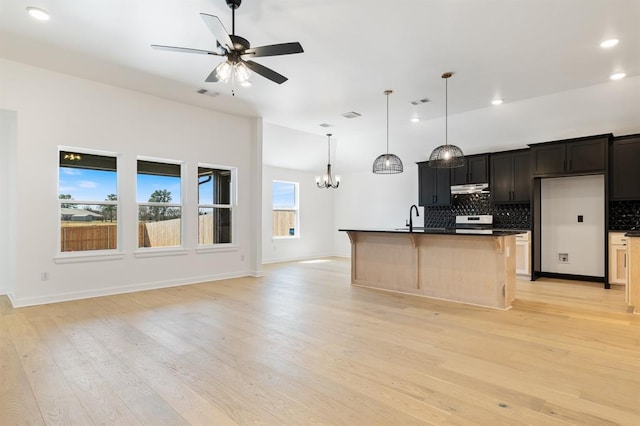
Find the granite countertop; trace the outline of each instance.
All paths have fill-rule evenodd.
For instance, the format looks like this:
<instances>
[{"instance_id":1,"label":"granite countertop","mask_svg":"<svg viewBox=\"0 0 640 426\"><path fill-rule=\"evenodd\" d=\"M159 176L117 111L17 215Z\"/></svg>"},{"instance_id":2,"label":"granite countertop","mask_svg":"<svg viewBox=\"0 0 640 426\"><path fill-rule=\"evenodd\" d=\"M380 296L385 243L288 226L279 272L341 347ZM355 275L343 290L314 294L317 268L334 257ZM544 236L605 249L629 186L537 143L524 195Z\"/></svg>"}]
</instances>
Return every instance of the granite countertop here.
<instances>
[{"instance_id":1,"label":"granite countertop","mask_svg":"<svg viewBox=\"0 0 640 426\"><path fill-rule=\"evenodd\" d=\"M517 235L524 232L521 230L510 230L504 229L498 230L494 229L489 232L459 232L464 230L457 230L453 228L427 228L415 227L411 233L421 235L445 235L489 237L497 237ZM339 229L339 231L350 232L374 232L404 234L408 234L410 233L408 228L383 229Z\"/></svg>"},{"instance_id":2,"label":"granite countertop","mask_svg":"<svg viewBox=\"0 0 640 426\"><path fill-rule=\"evenodd\" d=\"M640 237L640 232L639 230L635 230L633 231L627 231L625 234L626 237ZM623 230L622 232L624 232Z\"/></svg>"}]
</instances>

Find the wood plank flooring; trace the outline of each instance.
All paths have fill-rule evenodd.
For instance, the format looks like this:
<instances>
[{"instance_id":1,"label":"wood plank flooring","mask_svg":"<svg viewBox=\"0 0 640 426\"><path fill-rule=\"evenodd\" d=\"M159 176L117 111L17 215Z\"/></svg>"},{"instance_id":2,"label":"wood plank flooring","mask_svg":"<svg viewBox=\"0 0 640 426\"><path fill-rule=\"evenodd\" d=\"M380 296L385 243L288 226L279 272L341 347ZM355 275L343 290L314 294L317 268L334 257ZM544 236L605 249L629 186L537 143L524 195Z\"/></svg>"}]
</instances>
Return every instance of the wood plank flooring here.
<instances>
[{"instance_id":1,"label":"wood plank flooring","mask_svg":"<svg viewBox=\"0 0 640 426\"><path fill-rule=\"evenodd\" d=\"M247 424L424 425L570 425L640 425L640 317L628 313L622 289L604 290L600 285L549 280L519 281L513 309L505 312L349 286L350 261L335 258L266 266L265 277L238 279L12 310L6 297L0 297L0 425L24 424L221 425Z\"/></svg>"}]
</instances>

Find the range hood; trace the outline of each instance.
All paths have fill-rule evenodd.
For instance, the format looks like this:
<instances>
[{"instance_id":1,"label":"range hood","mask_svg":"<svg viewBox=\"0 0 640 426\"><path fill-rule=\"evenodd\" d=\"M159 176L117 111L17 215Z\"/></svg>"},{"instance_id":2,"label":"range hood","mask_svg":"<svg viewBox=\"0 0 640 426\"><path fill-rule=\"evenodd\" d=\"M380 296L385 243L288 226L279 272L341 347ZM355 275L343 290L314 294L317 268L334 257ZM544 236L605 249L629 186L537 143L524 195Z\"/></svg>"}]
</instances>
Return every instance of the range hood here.
<instances>
[{"instance_id":1,"label":"range hood","mask_svg":"<svg viewBox=\"0 0 640 426\"><path fill-rule=\"evenodd\" d=\"M451 186L451 194L475 194L480 193L489 194L488 186L489 187L488 183L480 183L478 184L473 184L455 185Z\"/></svg>"}]
</instances>

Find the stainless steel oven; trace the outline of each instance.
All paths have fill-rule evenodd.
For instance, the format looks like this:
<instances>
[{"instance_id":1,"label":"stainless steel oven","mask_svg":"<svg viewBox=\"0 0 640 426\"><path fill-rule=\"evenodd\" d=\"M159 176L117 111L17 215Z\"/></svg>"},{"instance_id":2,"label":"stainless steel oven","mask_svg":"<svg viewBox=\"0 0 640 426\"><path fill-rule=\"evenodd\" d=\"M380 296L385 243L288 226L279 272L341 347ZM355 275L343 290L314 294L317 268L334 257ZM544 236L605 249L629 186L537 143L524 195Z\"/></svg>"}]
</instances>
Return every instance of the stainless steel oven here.
<instances>
[{"instance_id":1,"label":"stainless steel oven","mask_svg":"<svg viewBox=\"0 0 640 426\"><path fill-rule=\"evenodd\" d=\"M493 227L493 215L462 215L460 216L456 216L455 227L456 233L479 234L491 234Z\"/></svg>"}]
</instances>

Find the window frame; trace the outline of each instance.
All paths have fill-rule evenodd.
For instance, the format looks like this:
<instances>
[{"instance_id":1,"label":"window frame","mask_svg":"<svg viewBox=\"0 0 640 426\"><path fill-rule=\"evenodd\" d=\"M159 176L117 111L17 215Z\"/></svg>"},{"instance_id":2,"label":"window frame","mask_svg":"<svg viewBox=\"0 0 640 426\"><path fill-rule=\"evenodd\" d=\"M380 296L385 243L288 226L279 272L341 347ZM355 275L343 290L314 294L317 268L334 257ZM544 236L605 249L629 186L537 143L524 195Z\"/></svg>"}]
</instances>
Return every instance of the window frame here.
<instances>
[{"instance_id":1,"label":"window frame","mask_svg":"<svg viewBox=\"0 0 640 426\"><path fill-rule=\"evenodd\" d=\"M120 259L124 258L123 243L122 209L120 191L122 187L122 175L121 171L122 167L121 154L116 152L77 147L58 145L56 152L57 153L56 160L57 165L56 172L57 213L56 252L54 259L54 263L67 263L84 262L98 260L103 260ZM68 200L59 198L60 192L60 154L65 151L82 154L109 157L114 157L116 164L116 195L117 199L113 201L106 200L102 201L98 200ZM113 249L72 251L62 251L62 231L62 204L93 205L111 205L116 207L116 247Z\"/></svg>"},{"instance_id":2,"label":"window frame","mask_svg":"<svg viewBox=\"0 0 640 426\"><path fill-rule=\"evenodd\" d=\"M140 207L176 207L180 208L180 244L175 246L144 247L140 247L139 237L136 237L134 255L137 257L143 257L169 255L178 255L185 254L189 251L185 247L185 214L186 196L185 161L164 158L143 156L137 156L135 164L135 191L136 211L135 222L137 231L140 224ZM180 172L180 203L170 202L138 202L138 167L139 161L151 162L179 166Z\"/></svg>"},{"instance_id":3,"label":"window frame","mask_svg":"<svg viewBox=\"0 0 640 426\"><path fill-rule=\"evenodd\" d=\"M300 239L301 235L300 222L300 210L299 187L299 182L290 181L278 179L273 179L271 183L271 207L272 215L274 211L295 211L295 221L294 228L295 232L294 235L278 236L273 235L274 230L272 226L271 234L272 240L291 240ZM273 184L277 182L279 183L294 184L294 196L295 204L294 208L277 208L274 206L273 193Z\"/></svg>"},{"instance_id":4,"label":"window frame","mask_svg":"<svg viewBox=\"0 0 640 426\"><path fill-rule=\"evenodd\" d=\"M197 199L196 220L197 221L201 208L229 208L231 212L231 243L200 244L200 233L199 222L197 226L196 251L200 253L206 252L227 251L237 250L240 246L237 242L237 226L236 222L237 216L238 185L237 183L238 171L237 167L212 164L208 163L198 163L196 166L196 186L196 195ZM206 203L200 203L199 176L198 172L199 168L205 168L221 170L227 170L231 173L230 204Z\"/></svg>"}]
</instances>

